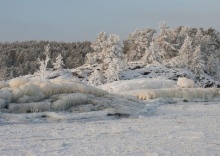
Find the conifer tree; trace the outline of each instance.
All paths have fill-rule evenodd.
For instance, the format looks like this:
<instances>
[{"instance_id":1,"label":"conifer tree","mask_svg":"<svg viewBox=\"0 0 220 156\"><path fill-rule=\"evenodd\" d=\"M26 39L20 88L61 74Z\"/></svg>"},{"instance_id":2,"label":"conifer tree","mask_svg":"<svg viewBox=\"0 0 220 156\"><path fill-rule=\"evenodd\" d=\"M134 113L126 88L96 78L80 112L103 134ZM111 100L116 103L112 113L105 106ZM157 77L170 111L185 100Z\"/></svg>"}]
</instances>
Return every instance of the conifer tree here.
<instances>
[{"instance_id":1,"label":"conifer tree","mask_svg":"<svg viewBox=\"0 0 220 156\"><path fill-rule=\"evenodd\" d=\"M56 62L54 63L53 64L54 69L59 70L63 69L63 68L65 65L63 61L63 58L61 54L59 54L56 59Z\"/></svg>"},{"instance_id":2,"label":"conifer tree","mask_svg":"<svg viewBox=\"0 0 220 156\"><path fill-rule=\"evenodd\" d=\"M194 71L195 74L199 74L203 73L205 65L204 62L201 50L201 46L197 46L193 55L193 57L191 65L191 70Z\"/></svg>"},{"instance_id":3,"label":"conifer tree","mask_svg":"<svg viewBox=\"0 0 220 156\"><path fill-rule=\"evenodd\" d=\"M192 41L191 37L187 36L187 37L184 41L184 42L179 51L179 55L178 59L179 59L178 63L179 61L178 66L181 68L189 68L190 64L190 60L191 60L190 56L193 52L192 45Z\"/></svg>"},{"instance_id":4,"label":"conifer tree","mask_svg":"<svg viewBox=\"0 0 220 156\"><path fill-rule=\"evenodd\" d=\"M38 63L40 66L39 67L39 71L38 72L40 73L41 79L45 80L44 79L46 78L47 66L50 59L49 54L49 49L50 51L49 43L45 48L44 54L46 55L46 59L44 60L40 60L38 57Z\"/></svg>"},{"instance_id":5,"label":"conifer tree","mask_svg":"<svg viewBox=\"0 0 220 156\"><path fill-rule=\"evenodd\" d=\"M104 80L100 80L100 82L111 82L117 80L119 80L119 75L122 70L122 69L126 68L126 65L122 51L122 46L118 35L114 34L110 34L109 37L106 32L101 32L96 39L92 44L91 47L93 48L94 52L92 53L88 53L86 57L87 57L87 63L90 64L98 64L100 68L100 73L97 72L92 74L89 79L89 82L93 82L96 78L96 82L97 82L97 74L99 75L103 75L106 79ZM100 84L99 83L95 83L98 84Z\"/></svg>"},{"instance_id":6,"label":"conifer tree","mask_svg":"<svg viewBox=\"0 0 220 156\"><path fill-rule=\"evenodd\" d=\"M129 34L129 35L125 43L126 43L126 48L124 49L128 50L124 53L127 53L127 56L130 61L136 61L141 59L144 56L146 49L147 51L153 39L153 36L156 32L156 30L149 28L145 28L143 29L136 29L133 33Z\"/></svg>"}]
</instances>

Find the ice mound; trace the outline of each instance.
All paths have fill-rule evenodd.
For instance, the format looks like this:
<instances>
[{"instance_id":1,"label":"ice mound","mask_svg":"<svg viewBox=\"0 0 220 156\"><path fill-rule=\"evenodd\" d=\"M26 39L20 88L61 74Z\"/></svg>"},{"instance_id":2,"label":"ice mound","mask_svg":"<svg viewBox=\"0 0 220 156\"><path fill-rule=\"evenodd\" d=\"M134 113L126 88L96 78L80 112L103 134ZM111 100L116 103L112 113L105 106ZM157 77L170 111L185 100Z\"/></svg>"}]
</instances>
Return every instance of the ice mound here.
<instances>
[{"instance_id":1,"label":"ice mound","mask_svg":"<svg viewBox=\"0 0 220 156\"><path fill-rule=\"evenodd\" d=\"M10 103L9 105L8 112L15 113L29 113L44 112L52 110L50 109L51 107L51 103L49 102L35 102L37 103L31 102L33 103L20 103L22 104L14 103Z\"/></svg>"},{"instance_id":2,"label":"ice mound","mask_svg":"<svg viewBox=\"0 0 220 156\"><path fill-rule=\"evenodd\" d=\"M134 96L141 100L147 100L161 98L173 98L184 99L188 100L199 99L204 101L208 101L211 100L216 97L219 97L220 94L219 89L215 88L171 88L167 89L146 89L134 90L121 93L122 94L124 94Z\"/></svg>"},{"instance_id":3,"label":"ice mound","mask_svg":"<svg viewBox=\"0 0 220 156\"><path fill-rule=\"evenodd\" d=\"M37 102L41 101L45 99L45 95L43 91L38 87L33 84L27 84L23 85L17 88L13 88L12 90L12 94L13 96L12 101L16 103L24 103L33 102Z\"/></svg>"},{"instance_id":4,"label":"ice mound","mask_svg":"<svg viewBox=\"0 0 220 156\"><path fill-rule=\"evenodd\" d=\"M27 83L28 81L29 83L29 79L25 79L25 78L18 77L18 78L11 79L9 83L10 87L18 87L23 85Z\"/></svg>"},{"instance_id":5,"label":"ice mound","mask_svg":"<svg viewBox=\"0 0 220 156\"><path fill-rule=\"evenodd\" d=\"M43 114L42 117L51 117L51 112L57 113L64 112L74 115L76 119L77 113L80 117L80 114L84 117L91 116L96 117L95 112L99 112L97 116L105 114L105 116L117 114L136 115L142 112L146 104L138 100L135 100L131 98L115 95L117 94L111 94L104 90L93 87L81 82L77 79L66 79L61 77L49 80L32 79L18 78L12 79L9 83L8 87L0 89L0 112L4 114L9 118L13 117L14 119L15 114L23 114L24 119L27 117L26 113L36 114L37 113ZM28 115L34 118L35 115ZM105 113L99 113L104 111ZM42 115L36 115L40 117ZM88 116L85 114L89 113ZM22 118L22 115L19 116ZM66 116L64 117L71 118ZM83 115L80 113L84 113Z\"/></svg>"},{"instance_id":6,"label":"ice mound","mask_svg":"<svg viewBox=\"0 0 220 156\"><path fill-rule=\"evenodd\" d=\"M57 100L52 104L52 109L55 110L61 111L64 110L62 111L66 110L65 111L74 106L86 104L88 103L88 96L90 96L85 94L79 93L75 93L73 94L63 94L56 96ZM54 96L53 98L55 98Z\"/></svg>"}]
</instances>

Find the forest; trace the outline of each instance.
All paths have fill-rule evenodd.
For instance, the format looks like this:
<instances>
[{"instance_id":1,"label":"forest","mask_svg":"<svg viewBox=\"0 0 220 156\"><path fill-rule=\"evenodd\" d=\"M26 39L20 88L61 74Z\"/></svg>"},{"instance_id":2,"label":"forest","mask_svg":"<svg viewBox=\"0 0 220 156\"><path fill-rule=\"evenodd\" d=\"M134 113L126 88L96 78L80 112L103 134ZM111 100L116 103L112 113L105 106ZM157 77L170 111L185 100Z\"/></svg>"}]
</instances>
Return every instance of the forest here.
<instances>
[{"instance_id":1,"label":"forest","mask_svg":"<svg viewBox=\"0 0 220 156\"><path fill-rule=\"evenodd\" d=\"M193 28L185 26L181 26L176 28L170 28L164 23L160 23L160 28L158 32L154 29L150 28L138 29L128 35L128 37L123 41L120 40L118 35L112 34L109 35L101 31L93 42L88 41L82 42L74 42L70 43L45 41L23 41L25 42L0 43L0 68L1 74L0 76L1 80L5 80L22 75L31 74L39 70L40 65L39 60L45 59L45 48L48 43L50 47L49 54L50 59L47 68L53 68L53 64L58 56L58 55L62 55L66 70L81 66L86 62L92 64L105 62L106 58L111 57L119 58L119 60L134 61L142 61L146 64L157 63L161 64L169 68L184 68L189 70L196 74L200 74L205 73L212 77L216 80L220 81L220 33L212 28L205 29L203 28Z\"/></svg>"},{"instance_id":2,"label":"forest","mask_svg":"<svg viewBox=\"0 0 220 156\"><path fill-rule=\"evenodd\" d=\"M25 42L0 43L0 69L1 73L0 77L2 80L7 79L8 79L22 75L32 74L38 70L40 65L39 66L38 59L42 60L46 57L44 54L46 45L50 44L50 49L49 54L50 60L48 63L48 68L52 68L52 64L55 60L58 55L60 54L63 56L63 60L65 64L65 68L73 68L82 65L84 62L85 55L89 52L93 51L92 50L90 46L91 43L87 41L83 42L77 42L67 43L61 42L39 41L23 41Z\"/></svg>"}]
</instances>

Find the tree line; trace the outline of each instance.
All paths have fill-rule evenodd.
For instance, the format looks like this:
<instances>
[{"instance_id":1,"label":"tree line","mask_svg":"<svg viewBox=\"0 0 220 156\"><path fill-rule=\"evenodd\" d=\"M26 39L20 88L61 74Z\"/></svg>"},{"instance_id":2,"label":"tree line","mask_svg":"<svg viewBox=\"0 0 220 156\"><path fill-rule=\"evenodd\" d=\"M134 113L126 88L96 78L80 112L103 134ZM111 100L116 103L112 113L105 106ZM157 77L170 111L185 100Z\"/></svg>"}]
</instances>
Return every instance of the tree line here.
<instances>
[{"instance_id":1,"label":"tree line","mask_svg":"<svg viewBox=\"0 0 220 156\"><path fill-rule=\"evenodd\" d=\"M90 46L91 42L87 41L83 42L72 42L72 43L44 41L25 41L23 42L16 42L8 43L10 42L0 43L0 79L3 80L22 75L31 74L39 70L40 65L38 59L42 60L46 57L44 53L46 47L49 43L50 47L49 54L50 60L48 63L48 68L52 68L55 61L57 57L61 54L66 68L74 68L83 65L85 56L88 52L93 52Z\"/></svg>"},{"instance_id":2,"label":"tree line","mask_svg":"<svg viewBox=\"0 0 220 156\"><path fill-rule=\"evenodd\" d=\"M74 68L82 65L86 62L91 64L98 63L104 63L103 70L104 71L111 68L116 68L116 64L121 60L132 61L142 61L146 64L155 63L159 63L171 68L185 68L199 75L205 73L211 76L216 80L220 80L220 33L212 28L207 29L199 28L193 28L185 26L181 26L176 28L170 28L164 23L161 22L159 32L151 28L137 29L128 35L127 39L121 42L118 35L112 34L108 37L105 32L100 32L94 42L84 41L86 42L75 42L69 43L61 42L39 41L31 41L7 43L0 43L0 79L6 79L22 75L31 74L37 71L40 67L38 59L43 60L46 58L44 51L46 45L50 45L49 55L50 59L48 63L48 68L53 68L53 64L60 53L66 68Z\"/></svg>"}]
</instances>

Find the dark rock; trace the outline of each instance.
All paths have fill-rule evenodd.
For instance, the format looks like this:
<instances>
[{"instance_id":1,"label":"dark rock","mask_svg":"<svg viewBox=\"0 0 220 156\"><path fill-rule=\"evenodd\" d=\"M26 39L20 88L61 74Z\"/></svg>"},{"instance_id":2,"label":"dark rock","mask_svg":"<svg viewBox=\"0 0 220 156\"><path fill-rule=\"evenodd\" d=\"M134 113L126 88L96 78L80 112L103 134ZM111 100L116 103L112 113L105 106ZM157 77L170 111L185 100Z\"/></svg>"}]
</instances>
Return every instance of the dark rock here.
<instances>
[{"instance_id":1,"label":"dark rock","mask_svg":"<svg viewBox=\"0 0 220 156\"><path fill-rule=\"evenodd\" d=\"M208 81L204 86L204 88L209 88L214 86L214 82Z\"/></svg>"},{"instance_id":2,"label":"dark rock","mask_svg":"<svg viewBox=\"0 0 220 156\"><path fill-rule=\"evenodd\" d=\"M151 73L152 72L146 72L142 73L142 75L147 75Z\"/></svg>"}]
</instances>

